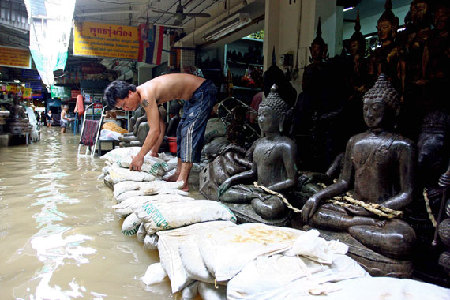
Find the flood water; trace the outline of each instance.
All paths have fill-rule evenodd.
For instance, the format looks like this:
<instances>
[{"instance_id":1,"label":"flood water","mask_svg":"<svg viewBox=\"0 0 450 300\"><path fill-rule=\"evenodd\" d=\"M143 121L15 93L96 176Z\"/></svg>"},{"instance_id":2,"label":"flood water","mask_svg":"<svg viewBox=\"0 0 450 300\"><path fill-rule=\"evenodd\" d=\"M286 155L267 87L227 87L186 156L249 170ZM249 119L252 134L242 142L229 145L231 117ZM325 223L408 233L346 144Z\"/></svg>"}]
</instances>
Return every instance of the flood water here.
<instances>
[{"instance_id":1,"label":"flood water","mask_svg":"<svg viewBox=\"0 0 450 300\"><path fill-rule=\"evenodd\" d=\"M22 145L0 148L0 299L136 299L173 299L168 282L148 288L140 279L145 272L149 264L159 261L157 251L144 250L143 245L133 237L124 236L121 232L121 222L111 208L114 204L112 191L97 179L105 163L97 157L76 156L80 136L68 132L64 134L59 133L60 127L41 129L41 141L27 145Z\"/></svg>"}]
</instances>

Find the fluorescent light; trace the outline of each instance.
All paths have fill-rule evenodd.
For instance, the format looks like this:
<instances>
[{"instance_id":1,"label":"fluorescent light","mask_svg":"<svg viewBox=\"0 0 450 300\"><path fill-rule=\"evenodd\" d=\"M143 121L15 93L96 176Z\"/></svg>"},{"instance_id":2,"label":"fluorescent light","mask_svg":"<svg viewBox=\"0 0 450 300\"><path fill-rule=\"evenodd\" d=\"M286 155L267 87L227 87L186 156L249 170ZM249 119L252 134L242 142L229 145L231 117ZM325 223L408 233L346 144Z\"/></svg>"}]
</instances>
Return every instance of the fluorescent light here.
<instances>
[{"instance_id":1,"label":"fluorescent light","mask_svg":"<svg viewBox=\"0 0 450 300\"><path fill-rule=\"evenodd\" d=\"M248 14L244 13L239 13L227 18L221 22L219 26L208 32L203 35L203 39L206 41L213 41L218 39L237 30L250 23L251 19Z\"/></svg>"},{"instance_id":2,"label":"fluorescent light","mask_svg":"<svg viewBox=\"0 0 450 300\"><path fill-rule=\"evenodd\" d=\"M343 11L344 12L354 9L356 7L351 7L347 8L344 8Z\"/></svg>"},{"instance_id":3,"label":"fluorescent light","mask_svg":"<svg viewBox=\"0 0 450 300\"><path fill-rule=\"evenodd\" d=\"M16 83L20 83L20 80L12 80Z\"/></svg>"}]
</instances>

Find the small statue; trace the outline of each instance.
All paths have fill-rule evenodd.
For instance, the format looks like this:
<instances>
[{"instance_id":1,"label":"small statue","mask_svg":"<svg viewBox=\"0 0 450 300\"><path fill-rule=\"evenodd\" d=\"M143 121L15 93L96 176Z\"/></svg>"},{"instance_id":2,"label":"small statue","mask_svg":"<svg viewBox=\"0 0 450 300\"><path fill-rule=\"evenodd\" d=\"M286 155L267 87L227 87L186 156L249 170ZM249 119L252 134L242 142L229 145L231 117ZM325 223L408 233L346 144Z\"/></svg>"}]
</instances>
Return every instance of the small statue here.
<instances>
[{"instance_id":1,"label":"small statue","mask_svg":"<svg viewBox=\"0 0 450 300\"><path fill-rule=\"evenodd\" d=\"M228 203L251 203L252 207L256 213L264 219L273 219L282 217L286 211L285 203L278 197L273 195L267 194L258 188L248 185L236 184L244 180L250 180L256 178L258 184L277 192L287 191L296 185L296 169L295 165L296 145L290 138L282 136L280 132L283 128L284 120L288 115L289 110L289 106L278 94L276 85L274 85L267 98L263 100L258 109L258 122L263 136L255 142L250 150L250 160L252 164L251 170L237 174L227 179L221 185L218 192L220 201Z\"/></svg>"},{"instance_id":2,"label":"small statue","mask_svg":"<svg viewBox=\"0 0 450 300\"><path fill-rule=\"evenodd\" d=\"M384 73L387 79L391 81L396 89L400 90L400 81L397 75L398 57L398 52L397 45L395 42L397 31L399 24L399 19L392 12L392 0L386 0L385 5L385 10L377 22L377 33L380 45L369 58L369 74L374 82L381 73Z\"/></svg>"},{"instance_id":3,"label":"small statue","mask_svg":"<svg viewBox=\"0 0 450 300\"><path fill-rule=\"evenodd\" d=\"M305 224L309 222L313 226L340 231L347 231L353 237L369 248L384 255L392 257L401 257L409 254L415 240L415 232L405 221L398 219L383 220L365 208L376 207L384 209L401 210L411 202L413 193L413 187L414 145L408 140L390 131L393 127L399 105L398 93L382 74L374 86L365 94L363 110L365 122L369 128L367 132L356 135L349 140L345 154L343 170L337 182L315 194L307 201L302 210L302 219ZM322 203L326 200L346 192L354 188L354 198L365 205L350 202L343 206L332 203Z\"/></svg>"}]
</instances>

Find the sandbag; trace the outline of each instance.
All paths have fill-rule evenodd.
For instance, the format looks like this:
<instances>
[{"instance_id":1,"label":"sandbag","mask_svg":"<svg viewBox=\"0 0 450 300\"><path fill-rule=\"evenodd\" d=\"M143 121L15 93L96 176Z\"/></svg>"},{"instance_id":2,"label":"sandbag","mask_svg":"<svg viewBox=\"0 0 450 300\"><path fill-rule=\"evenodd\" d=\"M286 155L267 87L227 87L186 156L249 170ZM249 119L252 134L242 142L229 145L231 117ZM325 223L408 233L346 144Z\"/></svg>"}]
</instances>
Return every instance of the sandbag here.
<instances>
[{"instance_id":1,"label":"sandbag","mask_svg":"<svg viewBox=\"0 0 450 300\"><path fill-rule=\"evenodd\" d=\"M168 203L184 201L193 201L196 199L175 194L176 195L161 194L150 196L143 196L131 197L117 204L112 206L116 214L121 217L125 217L141 208L144 203L153 202L161 202Z\"/></svg>"},{"instance_id":2,"label":"sandbag","mask_svg":"<svg viewBox=\"0 0 450 300\"><path fill-rule=\"evenodd\" d=\"M201 282L200 282L198 286L198 292L203 300L226 300L227 298L227 290L226 286L217 285Z\"/></svg>"},{"instance_id":3,"label":"sandbag","mask_svg":"<svg viewBox=\"0 0 450 300\"><path fill-rule=\"evenodd\" d=\"M162 267L160 263L156 263L149 265L145 273L141 278L142 281L147 285L151 285L163 282L167 276L167 274Z\"/></svg>"},{"instance_id":4,"label":"sandbag","mask_svg":"<svg viewBox=\"0 0 450 300\"><path fill-rule=\"evenodd\" d=\"M128 168L134 156L138 154L141 148L139 147L128 147L124 148L117 148L110 151L104 155L99 158L110 162L111 163L116 163L120 166L124 168ZM146 172L159 177L163 176L167 172L168 168L167 164L164 160L154 157L147 153L144 157L144 162L141 168L142 172Z\"/></svg>"},{"instance_id":5,"label":"sandbag","mask_svg":"<svg viewBox=\"0 0 450 300\"><path fill-rule=\"evenodd\" d=\"M195 280L191 278L185 268L179 252L179 247L190 239L195 239L196 236L210 235L218 231L231 227L237 227L235 223L228 221L210 221L212 222L200 223L167 231L160 231L157 233L159 237L158 246L160 261L162 266L167 273L171 281L172 294L180 291Z\"/></svg>"},{"instance_id":6,"label":"sandbag","mask_svg":"<svg viewBox=\"0 0 450 300\"><path fill-rule=\"evenodd\" d=\"M254 300L263 300L302 299L314 295L326 295L340 289L335 283L347 279L364 277L368 276L367 272L352 259L344 255L337 254L333 258L333 263L328 265L316 262L304 257L286 256L279 254L268 257L266 256L261 256L249 263L234 277L228 282L227 291L227 298L235 300L239 299Z\"/></svg>"},{"instance_id":7,"label":"sandbag","mask_svg":"<svg viewBox=\"0 0 450 300\"><path fill-rule=\"evenodd\" d=\"M142 223L141 219L139 219L135 213L133 213L126 217L126 218L122 224L122 233L125 235L130 236L136 234L141 223Z\"/></svg>"},{"instance_id":8,"label":"sandbag","mask_svg":"<svg viewBox=\"0 0 450 300\"><path fill-rule=\"evenodd\" d=\"M166 203L161 201L157 202L149 202L142 205L141 208L136 211L138 218L140 218L143 223L148 234L152 234L158 231L171 229L189 225L191 224L216 220L227 220L236 222L236 218L229 208L221 203L215 201L205 200L197 200L193 201L185 201Z\"/></svg>"},{"instance_id":9,"label":"sandbag","mask_svg":"<svg viewBox=\"0 0 450 300\"><path fill-rule=\"evenodd\" d=\"M146 234L143 243L144 241L144 249L149 250L155 250L158 248L158 244L159 236L156 234L154 234L150 235ZM142 225L143 227L143 224ZM145 232L145 229L144 230Z\"/></svg>"},{"instance_id":10,"label":"sandbag","mask_svg":"<svg viewBox=\"0 0 450 300\"><path fill-rule=\"evenodd\" d=\"M110 182L115 185L116 184L123 181L148 182L153 181L155 180L155 176L146 172L135 171L131 171L125 168L120 167L117 165L112 165L109 169L109 173L105 179L108 177Z\"/></svg>"},{"instance_id":11,"label":"sandbag","mask_svg":"<svg viewBox=\"0 0 450 300\"><path fill-rule=\"evenodd\" d=\"M142 196L158 194L174 194L183 195L187 196L189 194L179 189L184 184L181 182L168 182L160 180L156 180L151 182L121 182L117 183L114 187L114 196L119 203L128 198L136 196Z\"/></svg>"},{"instance_id":12,"label":"sandbag","mask_svg":"<svg viewBox=\"0 0 450 300\"><path fill-rule=\"evenodd\" d=\"M367 300L421 300L425 299L442 300L446 300L450 299L450 289L444 288L439 286L410 279L402 279L387 277L365 277L346 280L336 283L339 290L329 294L325 299L330 300L346 299L351 300L358 300L362 299Z\"/></svg>"}]
</instances>

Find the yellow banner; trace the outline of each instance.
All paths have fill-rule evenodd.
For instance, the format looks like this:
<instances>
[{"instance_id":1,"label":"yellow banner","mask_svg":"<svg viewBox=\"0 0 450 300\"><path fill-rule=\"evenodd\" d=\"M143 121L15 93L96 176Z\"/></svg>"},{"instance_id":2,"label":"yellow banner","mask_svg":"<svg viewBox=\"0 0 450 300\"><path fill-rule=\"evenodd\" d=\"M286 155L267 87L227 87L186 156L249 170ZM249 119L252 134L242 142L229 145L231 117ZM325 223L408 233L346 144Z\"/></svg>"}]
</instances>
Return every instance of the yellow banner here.
<instances>
[{"instance_id":1,"label":"yellow banner","mask_svg":"<svg viewBox=\"0 0 450 300\"><path fill-rule=\"evenodd\" d=\"M138 34L137 27L119 25L95 23L91 22L77 22L74 27L74 33L73 54L76 55L101 57L124 58L133 59L137 60L139 47Z\"/></svg>"},{"instance_id":2,"label":"yellow banner","mask_svg":"<svg viewBox=\"0 0 450 300\"><path fill-rule=\"evenodd\" d=\"M32 65L31 64L31 56L29 50L27 49L11 47L0 46L0 66L16 67L21 68L25 68L30 69Z\"/></svg>"},{"instance_id":3,"label":"yellow banner","mask_svg":"<svg viewBox=\"0 0 450 300\"><path fill-rule=\"evenodd\" d=\"M6 89L6 93L7 92L17 93L17 86L15 85L7 85Z\"/></svg>"}]
</instances>

